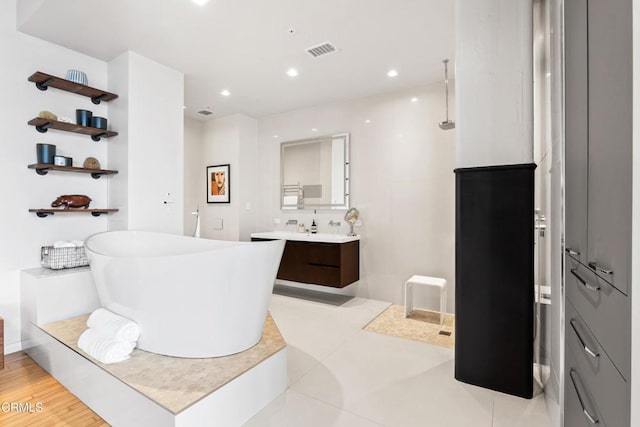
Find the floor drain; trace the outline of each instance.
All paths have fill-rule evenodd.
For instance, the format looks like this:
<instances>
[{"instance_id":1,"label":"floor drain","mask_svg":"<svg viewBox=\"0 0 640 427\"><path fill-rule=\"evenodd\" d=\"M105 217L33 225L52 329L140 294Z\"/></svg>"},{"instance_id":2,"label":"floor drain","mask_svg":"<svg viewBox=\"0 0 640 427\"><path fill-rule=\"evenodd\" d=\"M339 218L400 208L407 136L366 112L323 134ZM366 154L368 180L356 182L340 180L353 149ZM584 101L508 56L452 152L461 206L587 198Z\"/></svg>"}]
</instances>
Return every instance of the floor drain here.
<instances>
[{"instance_id":1,"label":"floor drain","mask_svg":"<svg viewBox=\"0 0 640 427\"><path fill-rule=\"evenodd\" d=\"M442 330L440 332L439 330L439 335L451 336L451 332Z\"/></svg>"}]
</instances>

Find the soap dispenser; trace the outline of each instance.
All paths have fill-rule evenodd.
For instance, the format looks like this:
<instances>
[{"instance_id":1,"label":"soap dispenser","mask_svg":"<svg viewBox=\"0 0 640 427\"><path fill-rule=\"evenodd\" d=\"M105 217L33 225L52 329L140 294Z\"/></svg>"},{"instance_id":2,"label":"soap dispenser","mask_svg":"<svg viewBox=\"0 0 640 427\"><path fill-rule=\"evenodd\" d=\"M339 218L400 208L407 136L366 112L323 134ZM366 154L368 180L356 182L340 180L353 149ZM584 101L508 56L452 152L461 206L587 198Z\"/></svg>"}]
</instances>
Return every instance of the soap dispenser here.
<instances>
[{"instance_id":1,"label":"soap dispenser","mask_svg":"<svg viewBox=\"0 0 640 427\"><path fill-rule=\"evenodd\" d=\"M312 234L316 234L317 232L317 226L314 218L312 221L312 223L310 229L310 230Z\"/></svg>"}]
</instances>

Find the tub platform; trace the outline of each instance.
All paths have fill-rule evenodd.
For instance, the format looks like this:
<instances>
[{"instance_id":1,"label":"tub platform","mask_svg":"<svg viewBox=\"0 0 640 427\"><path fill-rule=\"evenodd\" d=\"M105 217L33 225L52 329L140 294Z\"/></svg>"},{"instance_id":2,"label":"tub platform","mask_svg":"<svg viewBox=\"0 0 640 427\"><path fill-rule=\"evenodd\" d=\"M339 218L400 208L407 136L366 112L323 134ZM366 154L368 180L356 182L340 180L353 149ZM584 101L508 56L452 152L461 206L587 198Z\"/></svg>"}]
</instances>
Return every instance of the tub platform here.
<instances>
[{"instance_id":1,"label":"tub platform","mask_svg":"<svg viewBox=\"0 0 640 427\"><path fill-rule=\"evenodd\" d=\"M85 328L88 314L33 327L38 331L38 344L25 351L37 362L111 425L138 425L178 426L201 425L205 421L224 426L241 425L279 394L286 389L286 344L270 314L267 315L262 338L255 346L241 353L217 358L191 359L164 356L135 349L129 360L109 365L102 364L77 347L77 340Z\"/></svg>"}]
</instances>

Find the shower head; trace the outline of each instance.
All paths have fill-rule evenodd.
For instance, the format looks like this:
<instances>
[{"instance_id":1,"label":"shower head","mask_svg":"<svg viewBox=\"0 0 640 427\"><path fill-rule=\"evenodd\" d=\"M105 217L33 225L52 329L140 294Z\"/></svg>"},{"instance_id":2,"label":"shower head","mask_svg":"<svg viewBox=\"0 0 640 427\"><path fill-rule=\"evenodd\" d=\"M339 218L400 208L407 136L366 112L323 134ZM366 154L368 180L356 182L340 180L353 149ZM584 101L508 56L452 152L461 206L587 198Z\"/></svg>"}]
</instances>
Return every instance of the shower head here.
<instances>
[{"instance_id":1,"label":"shower head","mask_svg":"<svg viewBox=\"0 0 640 427\"><path fill-rule=\"evenodd\" d=\"M453 121L449 120L441 122L439 124L440 129L445 130L449 130L455 128L455 124Z\"/></svg>"},{"instance_id":2,"label":"shower head","mask_svg":"<svg viewBox=\"0 0 640 427\"><path fill-rule=\"evenodd\" d=\"M455 128L455 123L451 120L449 120L449 116L448 112L449 108L449 104L448 100L449 96L448 86L449 88L448 75L448 65L449 59L442 60L444 64L445 82L445 95L446 109L445 107L446 115L446 120L439 123L440 129L445 130L449 130Z\"/></svg>"}]
</instances>

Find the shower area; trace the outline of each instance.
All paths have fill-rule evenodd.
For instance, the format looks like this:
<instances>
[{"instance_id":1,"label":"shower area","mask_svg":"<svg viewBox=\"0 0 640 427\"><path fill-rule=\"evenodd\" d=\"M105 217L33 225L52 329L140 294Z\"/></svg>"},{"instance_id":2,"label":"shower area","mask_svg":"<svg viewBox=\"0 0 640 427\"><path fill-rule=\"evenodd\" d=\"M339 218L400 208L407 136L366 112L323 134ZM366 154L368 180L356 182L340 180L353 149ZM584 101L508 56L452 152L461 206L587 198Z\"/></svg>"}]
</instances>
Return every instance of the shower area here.
<instances>
[{"instance_id":1,"label":"shower area","mask_svg":"<svg viewBox=\"0 0 640 427\"><path fill-rule=\"evenodd\" d=\"M554 427L560 425L561 385L563 358L563 296L562 263L563 225L564 221L562 187L564 142L563 125L563 116L562 19L562 0L534 0L533 74L534 78L534 162L538 165L535 172L534 253L534 276L535 290L534 377L541 390L544 390L548 411Z\"/></svg>"}]
</instances>

